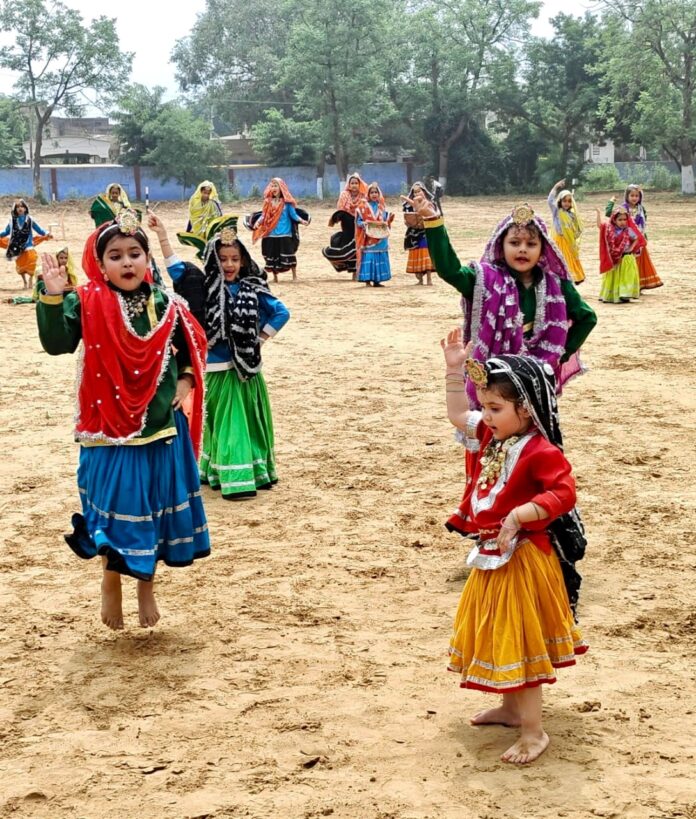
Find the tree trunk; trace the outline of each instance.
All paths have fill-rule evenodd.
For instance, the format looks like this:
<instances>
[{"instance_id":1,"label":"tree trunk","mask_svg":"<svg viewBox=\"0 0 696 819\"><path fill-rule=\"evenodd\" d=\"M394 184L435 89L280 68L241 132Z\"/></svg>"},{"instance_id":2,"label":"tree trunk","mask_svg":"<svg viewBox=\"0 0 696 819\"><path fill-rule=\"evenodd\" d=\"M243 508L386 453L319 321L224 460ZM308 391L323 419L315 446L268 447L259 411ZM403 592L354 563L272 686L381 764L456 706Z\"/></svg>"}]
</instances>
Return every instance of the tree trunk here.
<instances>
[{"instance_id":1,"label":"tree trunk","mask_svg":"<svg viewBox=\"0 0 696 819\"><path fill-rule=\"evenodd\" d=\"M453 133L442 142L439 147L439 166L438 173L439 181L443 188L443 192L446 191L449 156L449 152L451 148L463 134L468 121L468 117L465 113L460 119Z\"/></svg>"},{"instance_id":2,"label":"tree trunk","mask_svg":"<svg viewBox=\"0 0 696 819\"><path fill-rule=\"evenodd\" d=\"M317 197L320 201L324 199L324 188L325 166L325 160L323 156L322 157L317 164L316 175L316 185Z\"/></svg>"},{"instance_id":3,"label":"tree trunk","mask_svg":"<svg viewBox=\"0 0 696 819\"><path fill-rule=\"evenodd\" d=\"M449 158L449 146L440 146L439 152L438 175L438 181L443 188L443 192L446 190L447 184L448 164Z\"/></svg>"},{"instance_id":4,"label":"tree trunk","mask_svg":"<svg viewBox=\"0 0 696 819\"><path fill-rule=\"evenodd\" d=\"M689 162L682 160L682 164L681 168L682 172L682 193L692 196L696 192L696 188L694 185L694 177L693 152L689 151L691 154L691 161Z\"/></svg>"},{"instance_id":5,"label":"tree trunk","mask_svg":"<svg viewBox=\"0 0 696 819\"><path fill-rule=\"evenodd\" d=\"M43 191L41 177L41 157L43 137L43 132L46 120L37 114L37 121L34 148L34 152L32 158L33 192L36 199L42 200L44 196Z\"/></svg>"}]
</instances>

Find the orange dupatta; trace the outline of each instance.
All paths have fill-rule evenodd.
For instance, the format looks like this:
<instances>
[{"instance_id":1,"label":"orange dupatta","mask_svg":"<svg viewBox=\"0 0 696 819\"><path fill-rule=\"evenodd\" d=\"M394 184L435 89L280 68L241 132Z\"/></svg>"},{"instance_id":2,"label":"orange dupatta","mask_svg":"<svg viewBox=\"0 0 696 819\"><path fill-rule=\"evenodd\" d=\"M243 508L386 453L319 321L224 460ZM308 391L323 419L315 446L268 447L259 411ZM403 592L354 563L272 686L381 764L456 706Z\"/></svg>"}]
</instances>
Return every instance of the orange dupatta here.
<instances>
[{"instance_id":1,"label":"orange dupatta","mask_svg":"<svg viewBox=\"0 0 696 819\"><path fill-rule=\"evenodd\" d=\"M257 226L253 231L253 237L252 242L256 243L259 238L263 238L271 233L278 223L282 214L285 204L289 204L296 205L296 201L292 195L283 179L276 177L271 179L264 192L264 202L262 210L262 215ZM273 182L277 183L280 189L282 199L274 207L273 198L271 194L270 187Z\"/></svg>"}]
</instances>

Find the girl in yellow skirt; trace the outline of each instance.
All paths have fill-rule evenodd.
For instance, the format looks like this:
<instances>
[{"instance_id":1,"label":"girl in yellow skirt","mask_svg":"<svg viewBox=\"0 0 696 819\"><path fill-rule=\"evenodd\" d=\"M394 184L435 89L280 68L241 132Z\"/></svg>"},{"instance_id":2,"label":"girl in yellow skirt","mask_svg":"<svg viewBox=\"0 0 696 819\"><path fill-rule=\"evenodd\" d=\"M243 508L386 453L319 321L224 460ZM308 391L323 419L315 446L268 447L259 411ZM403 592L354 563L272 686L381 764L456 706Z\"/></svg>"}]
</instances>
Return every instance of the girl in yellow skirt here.
<instances>
[{"instance_id":1,"label":"girl in yellow skirt","mask_svg":"<svg viewBox=\"0 0 696 819\"><path fill-rule=\"evenodd\" d=\"M451 638L449 670L460 673L461 686L503 695L501 705L474 715L472 725L497 724L520 728L520 737L501 757L503 761L521 764L531 762L544 752L550 741L542 726L542 685L556 682L556 668L575 665L575 657L588 649L574 623L571 600L576 603L580 581L573 564L584 554L584 531L575 507L575 483L563 452L552 368L532 358L505 354L482 363L468 358L471 345L464 346L461 329L455 329L442 342L446 364L446 393L448 414L466 448L467 482L463 501L447 527L478 540L467 561L473 567L462 593ZM482 411L469 411L465 380L468 375L475 387Z\"/></svg>"},{"instance_id":2,"label":"girl in yellow skirt","mask_svg":"<svg viewBox=\"0 0 696 819\"><path fill-rule=\"evenodd\" d=\"M583 229L572 192L564 188L565 178L556 183L549 193L548 202L553 218L553 226L552 237L560 249L575 284L579 284L585 280L586 276L580 260L579 241Z\"/></svg>"},{"instance_id":3,"label":"girl in yellow skirt","mask_svg":"<svg viewBox=\"0 0 696 819\"><path fill-rule=\"evenodd\" d=\"M597 222L600 232L600 273L603 277L598 300L608 303L626 303L633 299L638 299L640 295L640 277L635 254L640 252L646 245L646 239L624 207L620 207L613 210L609 220L602 219L600 210L596 208Z\"/></svg>"}]
</instances>

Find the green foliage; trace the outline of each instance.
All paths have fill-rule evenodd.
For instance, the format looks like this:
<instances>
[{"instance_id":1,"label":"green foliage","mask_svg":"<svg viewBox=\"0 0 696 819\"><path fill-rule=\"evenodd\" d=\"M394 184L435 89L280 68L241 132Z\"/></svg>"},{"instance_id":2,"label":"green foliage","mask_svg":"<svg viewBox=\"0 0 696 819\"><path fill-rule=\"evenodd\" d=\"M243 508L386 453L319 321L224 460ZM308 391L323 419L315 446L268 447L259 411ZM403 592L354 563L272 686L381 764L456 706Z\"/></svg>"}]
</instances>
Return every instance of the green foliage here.
<instances>
[{"instance_id":1,"label":"green foliage","mask_svg":"<svg viewBox=\"0 0 696 819\"><path fill-rule=\"evenodd\" d=\"M216 176L215 167L224 164L224 149L220 143L210 139L208 123L195 117L191 112L182 107L171 104L165 106L157 118L146 126L143 132L144 138L156 146L142 157L143 164L151 165L161 180L176 179L184 189L204 178Z\"/></svg>"},{"instance_id":2,"label":"green foliage","mask_svg":"<svg viewBox=\"0 0 696 819\"><path fill-rule=\"evenodd\" d=\"M605 54L601 111L605 115L610 134L630 132L631 139L648 147L658 147L676 159L687 172L684 193L694 193L693 177L690 172L696 149L696 3L692 0L642 0L638 3L621 0L612 0L606 7Z\"/></svg>"},{"instance_id":3,"label":"green foliage","mask_svg":"<svg viewBox=\"0 0 696 819\"><path fill-rule=\"evenodd\" d=\"M349 164L359 164L368 158L370 149L377 141L381 125L393 111L386 87L386 60L384 55L389 48L388 24L396 9L395 0L384 0L379 5L370 0L353 0L348 4L334 4L321 0L303 0L300 13L291 19L287 47L282 63L283 69L282 86L295 97L295 118L316 123L320 147L324 153L334 155L340 178L346 176Z\"/></svg>"},{"instance_id":4,"label":"green foliage","mask_svg":"<svg viewBox=\"0 0 696 819\"><path fill-rule=\"evenodd\" d=\"M122 87L124 79L130 71L132 54L120 52L115 20L100 16L85 25L80 13L55 0L24 0L20 3L4 0L0 5L0 29L10 36L0 51L0 67L19 73L15 88L19 97L31 108L36 149L33 164L35 196L41 193L40 154L44 128L54 111L59 108L71 115L80 115L89 99L85 94L86 90L95 93L104 101L113 99Z\"/></svg>"},{"instance_id":5,"label":"green foliage","mask_svg":"<svg viewBox=\"0 0 696 819\"><path fill-rule=\"evenodd\" d=\"M26 122L22 115L16 102L8 97L0 96L0 167L7 167L24 161L23 141L26 137Z\"/></svg>"},{"instance_id":6,"label":"green foliage","mask_svg":"<svg viewBox=\"0 0 696 819\"><path fill-rule=\"evenodd\" d=\"M453 148L450 156L452 169L448 186L450 193L464 195L474 195L484 193L497 193L504 192L508 186L505 172L504 149L502 145L493 141L487 132L472 122L468 122L461 139Z\"/></svg>"},{"instance_id":7,"label":"green foliage","mask_svg":"<svg viewBox=\"0 0 696 819\"><path fill-rule=\"evenodd\" d=\"M665 166L659 165L654 170L650 183L651 188L658 191L672 191L679 190L681 186L681 177L677 174L670 172Z\"/></svg>"},{"instance_id":8,"label":"green foliage","mask_svg":"<svg viewBox=\"0 0 696 819\"><path fill-rule=\"evenodd\" d=\"M159 86L150 89L140 84L133 84L119 98L112 116L117 121L114 132L120 144L119 162L129 166L142 164L145 156L156 148L159 139L147 128L157 119L167 106L162 100L165 89Z\"/></svg>"},{"instance_id":9,"label":"green foliage","mask_svg":"<svg viewBox=\"0 0 696 819\"><path fill-rule=\"evenodd\" d=\"M206 9L198 18L189 36L179 41L173 51L172 57L181 89L192 97L192 107L199 116L212 114L223 123L228 133L241 132L261 119L271 103L275 101L287 111L283 104L292 101L292 94L280 85L283 70L282 59L286 53L291 20L303 11L300 4L275 0L207 0Z\"/></svg>"},{"instance_id":10,"label":"green foliage","mask_svg":"<svg viewBox=\"0 0 696 819\"><path fill-rule=\"evenodd\" d=\"M582 181L585 190L591 192L611 191L620 190L625 187L625 183L620 177L616 168L613 164L601 165L587 166L582 175Z\"/></svg>"},{"instance_id":11,"label":"green foliage","mask_svg":"<svg viewBox=\"0 0 696 819\"><path fill-rule=\"evenodd\" d=\"M275 108L265 112L265 119L257 123L251 130L250 138L255 152L260 156L265 163L271 166L313 165L318 161L321 151L321 137L319 124L315 121L298 121L288 118Z\"/></svg>"}]
</instances>

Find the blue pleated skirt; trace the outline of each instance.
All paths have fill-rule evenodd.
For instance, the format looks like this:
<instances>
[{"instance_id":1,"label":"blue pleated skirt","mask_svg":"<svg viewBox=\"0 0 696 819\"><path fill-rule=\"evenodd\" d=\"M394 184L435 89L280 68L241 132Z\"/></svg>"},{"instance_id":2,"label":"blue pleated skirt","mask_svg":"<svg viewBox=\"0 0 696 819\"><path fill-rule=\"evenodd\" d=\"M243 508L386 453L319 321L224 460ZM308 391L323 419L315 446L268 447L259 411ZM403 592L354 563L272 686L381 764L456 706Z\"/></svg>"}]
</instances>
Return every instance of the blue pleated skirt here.
<instances>
[{"instance_id":1,"label":"blue pleated skirt","mask_svg":"<svg viewBox=\"0 0 696 819\"><path fill-rule=\"evenodd\" d=\"M69 546L81 557L87 559L102 555L107 557L107 569L147 581L152 580L158 560L175 567L186 566L210 553L208 526L201 496L199 474L186 420L179 410L175 415L177 436L145 445L81 447L77 478L83 513L73 515L74 533L65 536Z\"/></svg>"},{"instance_id":2,"label":"blue pleated skirt","mask_svg":"<svg viewBox=\"0 0 696 819\"><path fill-rule=\"evenodd\" d=\"M382 250L363 250L361 257L361 261L360 270L358 276L358 281L363 282L383 282L391 279L391 273L388 249Z\"/></svg>"}]
</instances>

